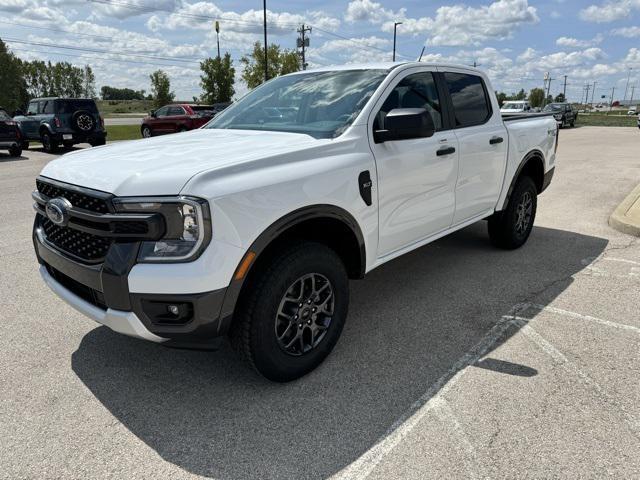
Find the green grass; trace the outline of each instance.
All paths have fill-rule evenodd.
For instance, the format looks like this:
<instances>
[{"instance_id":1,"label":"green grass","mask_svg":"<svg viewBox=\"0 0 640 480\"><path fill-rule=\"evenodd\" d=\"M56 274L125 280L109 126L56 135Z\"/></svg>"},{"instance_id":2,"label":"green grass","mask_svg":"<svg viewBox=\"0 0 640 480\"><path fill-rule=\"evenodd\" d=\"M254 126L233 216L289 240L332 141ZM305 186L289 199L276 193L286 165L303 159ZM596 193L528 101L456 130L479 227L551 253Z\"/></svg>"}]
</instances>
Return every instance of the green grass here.
<instances>
[{"instance_id":1,"label":"green grass","mask_svg":"<svg viewBox=\"0 0 640 480\"><path fill-rule=\"evenodd\" d=\"M598 126L621 127L637 127L637 116L617 115L614 114L606 115L602 113L590 114L579 113L577 118L576 125L581 126Z\"/></svg>"},{"instance_id":2,"label":"green grass","mask_svg":"<svg viewBox=\"0 0 640 480\"><path fill-rule=\"evenodd\" d=\"M106 128L108 133L107 137L107 141L112 141L129 140L138 139L142 138L139 125L107 125Z\"/></svg>"},{"instance_id":3,"label":"green grass","mask_svg":"<svg viewBox=\"0 0 640 480\"><path fill-rule=\"evenodd\" d=\"M100 112L103 116L109 116L113 114L147 113L153 109L153 101L149 100L98 100L97 105Z\"/></svg>"}]
</instances>

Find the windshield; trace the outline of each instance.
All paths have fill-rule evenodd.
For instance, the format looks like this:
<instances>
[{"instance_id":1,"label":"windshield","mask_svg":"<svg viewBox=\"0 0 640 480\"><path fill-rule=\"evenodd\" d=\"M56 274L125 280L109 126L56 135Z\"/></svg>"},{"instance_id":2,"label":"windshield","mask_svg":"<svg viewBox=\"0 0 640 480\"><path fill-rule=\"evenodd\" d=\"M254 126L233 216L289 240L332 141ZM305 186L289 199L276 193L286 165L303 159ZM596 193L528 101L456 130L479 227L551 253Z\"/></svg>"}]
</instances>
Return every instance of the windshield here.
<instances>
[{"instance_id":1,"label":"windshield","mask_svg":"<svg viewBox=\"0 0 640 480\"><path fill-rule=\"evenodd\" d=\"M257 88L221 113L204 128L266 130L308 134L316 138L333 138L341 134L355 119L387 74L387 70L346 70L346 71L312 72L278 77Z\"/></svg>"},{"instance_id":2,"label":"windshield","mask_svg":"<svg viewBox=\"0 0 640 480\"><path fill-rule=\"evenodd\" d=\"M517 109L521 110L524 109L525 105L521 103L505 103L502 107L502 109Z\"/></svg>"},{"instance_id":3,"label":"windshield","mask_svg":"<svg viewBox=\"0 0 640 480\"><path fill-rule=\"evenodd\" d=\"M543 111L559 111L562 109L563 105L561 104L548 104L544 109Z\"/></svg>"}]
</instances>

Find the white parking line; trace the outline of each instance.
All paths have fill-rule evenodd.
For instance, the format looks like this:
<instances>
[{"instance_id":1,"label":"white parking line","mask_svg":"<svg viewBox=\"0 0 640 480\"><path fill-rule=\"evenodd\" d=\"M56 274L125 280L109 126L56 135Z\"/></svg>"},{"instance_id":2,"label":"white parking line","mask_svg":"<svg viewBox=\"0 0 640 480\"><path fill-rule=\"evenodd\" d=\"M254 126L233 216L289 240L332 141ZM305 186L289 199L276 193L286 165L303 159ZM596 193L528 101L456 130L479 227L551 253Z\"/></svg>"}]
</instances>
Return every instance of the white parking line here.
<instances>
[{"instance_id":1,"label":"white parking line","mask_svg":"<svg viewBox=\"0 0 640 480\"><path fill-rule=\"evenodd\" d=\"M351 464L335 474L332 478L337 479L364 479L369 475L386 455L402 442L427 414L440 404L442 398L460 379L466 373L466 368L480 360L516 321L516 314L525 309L529 305L517 305L512 308L510 313L502 317L498 323L470 350L454 363L451 368L426 390L424 394L399 418L392 425L378 441L366 452Z\"/></svg>"},{"instance_id":2,"label":"white parking line","mask_svg":"<svg viewBox=\"0 0 640 480\"><path fill-rule=\"evenodd\" d=\"M604 401L613 407L612 412L619 413L622 418L636 438L640 439L640 421L633 415L627 411L624 406L618 402L600 385L583 371L536 331L528 324L531 319L520 317L516 317L515 321L521 327L520 332L521 332L547 354L560 366L566 371L592 390Z\"/></svg>"},{"instance_id":3,"label":"white parking line","mask_svg":"<svg viewBox=\"0 0 640 480\"><path fill-rule=\"evenodd\" d=\"M593 316L585 315L555 307L539 305L540 304L530 304L530 307L539 310L553 313L578 319L596 323L609 327L640 333L640 328L634 326L602 319Z\"/></svg>"}]
</instances>

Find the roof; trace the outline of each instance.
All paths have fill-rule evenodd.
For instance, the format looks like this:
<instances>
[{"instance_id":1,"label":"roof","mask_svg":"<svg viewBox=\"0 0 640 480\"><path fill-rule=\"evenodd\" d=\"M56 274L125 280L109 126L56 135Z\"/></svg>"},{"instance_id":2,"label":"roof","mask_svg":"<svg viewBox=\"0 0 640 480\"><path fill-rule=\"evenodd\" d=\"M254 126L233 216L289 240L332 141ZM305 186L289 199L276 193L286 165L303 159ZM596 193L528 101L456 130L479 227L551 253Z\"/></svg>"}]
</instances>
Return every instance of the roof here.
<instances>
[{"instance_id":1,"label":"roof","mask_svg":"<svg viewBox=\"0 0 640 480\"><path fill-rule=\"evenodd\" d=\"M52 100L89 100L93 101L95 99L87 98L75 98L55 97L38 97L36 98L32 98L30 101Z\"/></svg>"}]
</instances>

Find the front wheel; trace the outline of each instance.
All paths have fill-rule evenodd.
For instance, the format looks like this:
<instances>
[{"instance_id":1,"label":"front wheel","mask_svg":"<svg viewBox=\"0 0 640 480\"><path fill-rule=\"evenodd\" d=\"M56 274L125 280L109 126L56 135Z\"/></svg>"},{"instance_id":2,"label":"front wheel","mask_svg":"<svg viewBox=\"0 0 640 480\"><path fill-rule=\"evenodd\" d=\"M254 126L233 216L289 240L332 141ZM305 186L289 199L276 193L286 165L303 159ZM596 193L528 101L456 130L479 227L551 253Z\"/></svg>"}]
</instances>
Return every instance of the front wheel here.
<instances>
[{"instance_id":1,"label":"front wheel","mask_svg":"<svg viewBox=\"0 0 640 480\"><path fill-rule=\"evenodd\" d=\"M150 127L146 125L144 125L141 129L141 133L143 138L149 138L153 135L152 134Z\"/></svg>"},{"instance_id":2,"label":"front wheel","mask_svg":"<svg viewBox=\"0 0 640 480\"><path fill-rule=\"evenodd\" d=\"M342 331L348 311L349 294L348 277L343 263L334 251L319 243L303 242L282 250L266 265L256 266L259 270L251 279L242 298L230 335L233 346L250 365L268 379L280 382L295 380L316 368L332 351Z\"/></svg>"},{"instance_id":3,"label":"front wheel","mask_svg":"<svg viewBox=\"0 0 640 480\"><path fill-rule=\"evenodd\" d=\"M491 242L497 247L505 249L515 249L521 247L527 240L533 227L537 206L537 190L535 184L529 176L524 176L519 179L512 193L507 206L504 211L494 213L489 219L488 224L488 229Z\"/></svg>"}]
</instances>

